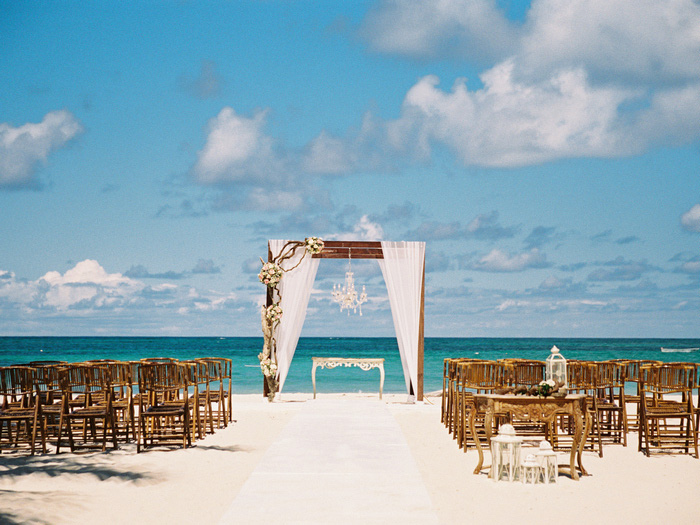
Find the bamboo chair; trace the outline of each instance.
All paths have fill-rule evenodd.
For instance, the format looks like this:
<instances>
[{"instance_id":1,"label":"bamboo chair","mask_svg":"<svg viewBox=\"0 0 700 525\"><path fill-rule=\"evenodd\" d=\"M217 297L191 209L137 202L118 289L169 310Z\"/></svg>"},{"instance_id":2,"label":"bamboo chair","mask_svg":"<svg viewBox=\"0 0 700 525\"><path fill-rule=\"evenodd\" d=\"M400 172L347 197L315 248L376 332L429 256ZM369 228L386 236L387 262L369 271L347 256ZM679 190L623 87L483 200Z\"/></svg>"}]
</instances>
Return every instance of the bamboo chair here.
<instances>
[{"instance_id":1,"label":"bamboo chair","mask_svg":"<svg viewBox=\"0 0 700 525\"><path fill-rule=\"evenodd\" d=\"M538 384L545 379L545 371L546 365L544 361L531 360L510 359L502 361L513 366L513 374L509 381L510 386L525 386L529 388Z\"/></svg>"},{"instance_id":2,"label":"bamboo chair","mask_svg":"<svg viewBox=\"0 0 700 525\"><path fill-rule=\"evenodd\" d=\"M212 422L215 423L217 428L225 428L230 420L230 405L231 399L230 394L231 360L224 358L199 358L195 360L205 364L208 381L206 392L208 405Z\"/></svg>"},{"instance_id":3,"label":"bamboo chair","mask_svg":"<svg viewBox=\"0 0 700 525\"><path fill-rule=\"evenodd\" d=\"M34 368L39 401L41 405L41 415L43 419L44 430L48 439L52 437L57 439L60 423L60 418L62 410L62 390L59 378L59 373L65 366L65 364L47 364L43 363Z\"/></svg>"},{"instance_id":4,"label":"bamboo chair","mask_svg":"<svg viewBox=\"0 0 700 525\"><path fill-rule=\"evenodd\" d=\"M137 453L150 446L180 444L185 448L191 445L192 441L191 437L190 408L188 392L187 368L177 363L142 363L139 369L139 403Z\"/></svg>"},{"instance_id":5,"label":"bamboo chair","mask_svg":"<svg viewBox=\"0 0 700 525\"><path fill-rule=\"evenodd\" d=\"M641 365L640 370L640 415L639 450L650 456L652 449L662 451L682 451L686 454L693 454L698 459L698 439L695 423L695 412L692 397L695 381L696 365L685 363L668 363L661 365Z\"/></svg>"},{"instance_id":6,"label":"bamboo chair","mask_svg":"<svg viewBox=\"0 0 700 525\"><path fill-rule=\"evenodd\" d=\"M596 395L595 404L596 416L600 434L601 442L617 444L627 445L627 425L626 402L624 386L624 373L625 365L616 362L604 361L595 363L596 374L595 379L595 391Z\"/></svg>"},{"instance_id":7,"label":"bamboo chair","mask_svg":"<svg viewBox=\"0 0 700 525\"><path fill-rule=\"evenodd\" d=\"M476 410L474 401L473 394L494 393L498 389L506 386L513 373L512 365L491 361L472 361L458 364L458 376L460 383L458 390L457 409L456 418L458 431L457 436L458 445L466 452L469 445L479 438L478 434L484 429L483 420L485 414L481 413L474 414L477 419L476 436L472 436L467 422L472 410ZM496 413L494 417L494 429L499 421L509 415Z\"/></svg>"},{"instance_id":8,"label":"bamboo chair","mask_svg":"<svg viewBox=\"0 0 700 525\"><path fill-rule=\"evenodd\" d=\"M67 432L71 453L77 448L101 448L102 452L106 451L107 436L110 435L114 450L118 448L114 413L112 403L112 395L110 373L107 367L99 365L73 365L60 370L59 377L63 392L63 398L56 449L56 454L60 453L62 435L65 428ZM82 432L82 442L77 443L74 434L74 426ZM101 428L101 439L97 437Z\"/></svg>"},{"instance_id":9,"label":"bamboo chair","mask_svg":"<svg viewBox=\"0 0 700 525\"><path fill-rule=\"evenodd\" d=\"M640 367L645 364L652 365L659 365L664 364L660 361L656 360L616 360L624 365L624 380L626 384L625 402L626 404L625 411L627 415L627 432L639 431L640 393ZM630 387L634 387L634 393L630 393Z\"/></svg>"},{"instance_id":10,"label":"bamboo chair","mask_svg":"<svg viewBox=\"0 0 700 525\"><path fill-rule=\"evenodd\" d=\"M211 405L209 398L209 383L207 371L207 364L204 362L193 360L191 361L181 361L179 364L186 368L187 379L189 387L188 390L192 439L198 438L202 439L207 431L207 425L210 429L210 433L214 433Z\"/></svg>"},{"instance_id":11,"label":"bamboo chair","mask_svg":"<svg viewBox=\"0 0 700 525\"><path fill-rule=\"evenodd\" d=\"M500 361L511 366L512 370L511 375L508 379L508 385L515 388L520 387L525 387L530 388L541 383L545 378L546 365L545 361L509 358ZM541 435L548 436L549 432L546 423L535 423L528 421L519 421L514 418L511 422L516 429L518 435L525 436Z\"/></svg>"},{"instance_id":12,"label":"bamboo chair","mask_svg":"<svg viewBox=\"0 0 700 525\"><path fill-rule=\"evenodd\" d=\"M568 393L574 393L585 394L587 397L587 411L591 418L591 427L588 433L586 445L591 449L597 448L599 456L603 458L603 449L598 414L598 408L596 387L597 369L596 363L587 361L578 361L572 360L567 362L567 371ZM560 419L562 422L561 428L565 430L570 436L573 430L569 416L562 416ZM555 435L555 447L559 444L560 436Z\"/></svg>"},{"instance_id":13,"label":"bamboo chair","mask_svg":"<svg viewBox=\"0 0 700 525\"><path fill-rule=\"evenodd\" d=\"M0 406L0 452L5 449L16 450L22 444L27 444L31 455L35 454L37 434L37 428L40 435L42 453L46 453L46 442L43 421L41 415L41 405L36 391L33 368L21 366L16 367L0 367L0 396L3 400Z\"/></svg>"},{"instance_id":14,"label":"bamboo chair","mask_svg":"<svg viewBox=\"0 0 700 525\"><path fill-rule=\"evenodd\" d=\"M111 402L114 415L114 423L118 438L122 434L126 443L130 443L130 433L132 439L136 442L135 413L133 395L133 390L132 367L130 362L110 361L105 360L101 362L109 371L110 376L111 398ZM100 400L97 404L103 404L105 400Z\"/></svg>"},{"instance_id":15,"label":"bamboo chair","mask_svg":"<svg viewBox=\"0 0 700 525\"><path fill-rule=\"evenodd\" d=\"M444 362L444 374L446 374L443 379L443 399L442 404L443 412L442 421L450 434L456 439L458 426L458 420L457 415L460 411L461 395L459 391L461 387L461 381L458 375L459 371L458 366L461 363L469 363L483 361L479 359L469 358L447 358Z\"/></svg>"},{"instance_id":16,"label":"bamboo chair","mask_svg":"<svg viewBox=\"0 0 700 525\"><path fill-rule=\"evenodd\" d=\"M446 357L443 361L443 383L441 401L441 422L447 427L447 417L448 397L450 377L450 367L451 359Z\"/></svg>"}]
</instances>

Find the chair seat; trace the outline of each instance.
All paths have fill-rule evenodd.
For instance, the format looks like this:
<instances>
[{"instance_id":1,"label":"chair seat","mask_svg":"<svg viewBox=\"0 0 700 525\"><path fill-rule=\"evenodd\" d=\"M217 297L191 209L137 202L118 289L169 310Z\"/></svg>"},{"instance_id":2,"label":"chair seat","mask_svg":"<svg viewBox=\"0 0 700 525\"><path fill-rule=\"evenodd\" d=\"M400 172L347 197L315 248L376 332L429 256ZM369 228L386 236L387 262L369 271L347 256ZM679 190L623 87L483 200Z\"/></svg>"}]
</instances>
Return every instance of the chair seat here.
<instances>
[{"instance_id":1,"label":"chair seat","mask_svg":"<svg viewBox=\"0 0 700 525\"><path fill-rule=\"evenodd\" d=\"M91 407L87 408L80 408L74 409L71 413L66 415L65 417L74 418L97 417L103 417L108 415L108 410L104 407Z\"/></svg>"},{"instance_id":2,"label":"chair seat","mask_svg":"<svg viewBox=\"0 0 700 525\"><path fill-rule=\"evenodd\" d=\"M660 418L667 417L684 417L692 414L687 410L687 405L683 405L679 404L675 406L665 403L663 407L646 407L646 413L648 417Z\"/></svg>"},{"instance_id":3,"label":"chair seat","mask_svg":"<svg viewBox=\"0 0 700 525\"><path fill-rule=\"evenodd\" d=\"M11 419L16 419L33 418L35 413L35 408L8 408L6 409L0 409L0 419L8 420Z\"/></svg>"},{"instance_id":4,"label":"chair seat","mask_svg":"<svg viewBox=\"0 0 700 525\"><path fill-rule=\"evenodd\" d=\"M146 409L142 414L143 416L148 417L177 416L184 415L185 411L185 406L165 405L160 405L158 406L152 406Z\"/></svg>"}]
</instances>

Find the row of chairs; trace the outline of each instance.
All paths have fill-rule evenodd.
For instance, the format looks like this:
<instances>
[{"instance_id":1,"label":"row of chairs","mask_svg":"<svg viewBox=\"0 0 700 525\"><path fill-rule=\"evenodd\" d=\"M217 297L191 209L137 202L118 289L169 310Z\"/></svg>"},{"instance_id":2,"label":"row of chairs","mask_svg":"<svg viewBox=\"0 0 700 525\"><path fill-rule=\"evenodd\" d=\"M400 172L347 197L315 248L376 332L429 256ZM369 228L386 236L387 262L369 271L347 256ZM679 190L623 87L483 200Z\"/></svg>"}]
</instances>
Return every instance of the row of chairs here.
<instances>
[{"instance_id":1,"label":"row of chairs","mask_svg":"<svg viewBox=\"0 0 700 525\"><path fill-rule=\"evenodd\" d=\"M85 447L106 450L108 440L115 449L119 442L135 441L139 452L146 447L163 444L179 444L187 448L193 441L228 425L232 420L232 361L226 358L201 358L185 361L169 358L148 358L138 361L97 360L80 363L45 361L0 368L0 451L24 448L34 454L38 446L46 454L48 441L53 440L57 453L68 445L71 451Z\"/></svg>"},{"instance_id":2,"label":"row of chairs","mask_svg":"<svg viewBox=\"0 0 700 525\"><path fill-rule=\"evenodd\" d=\"M700 391L697 404L693 405L693 390L698 391L698 365L694 363L664 363L656 361L622 360L600 361L571 361L567 363L569 393L582 393L587 395L587 409L592 422L586 445L603 457L603 444L616 444L627 445L627 435L631 430L639 433L639 450L648 455L653 451L680 451L698 456L697 444L700 421ZM465 452L476 437L469 434L467 419L474 406L472 395L476 393L505 393L517 387L529 387L539 384L545 377L545 361L506 359L494 361L467 358L445 359L443 371L442 422ZM559 431L569 432L570 423L563 416L557 428L522 423L520 433L543 433L557 445L565 443ZM637 386L634 394L625 394L625 384ZM500 417L510 419L510 415L504 414ZM477 422L482 420L477 413Z\"/></svg>"}]
</instances>

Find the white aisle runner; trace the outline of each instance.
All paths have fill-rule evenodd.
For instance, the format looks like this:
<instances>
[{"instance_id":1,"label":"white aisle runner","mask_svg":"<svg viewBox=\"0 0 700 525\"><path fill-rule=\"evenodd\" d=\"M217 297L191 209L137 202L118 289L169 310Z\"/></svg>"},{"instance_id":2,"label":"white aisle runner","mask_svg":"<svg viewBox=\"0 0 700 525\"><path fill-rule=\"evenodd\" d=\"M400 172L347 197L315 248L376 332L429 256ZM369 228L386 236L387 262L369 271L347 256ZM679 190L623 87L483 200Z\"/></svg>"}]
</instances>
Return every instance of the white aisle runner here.
<instances>
[{"instance_id":1,"label":"white aisle runner","mask_svg":"<svg viewBox=\"0 0 700 525\"><path fill-rule=\"evenodd\" d=\"M246 482L222 519L220 524L282 523L286 524L347 523L359 524L380 523L423 524L438 523L427 491L400 427L384 403L376 399L309 400L302 409L287 425Z\"/></svg>"}]
</instances>

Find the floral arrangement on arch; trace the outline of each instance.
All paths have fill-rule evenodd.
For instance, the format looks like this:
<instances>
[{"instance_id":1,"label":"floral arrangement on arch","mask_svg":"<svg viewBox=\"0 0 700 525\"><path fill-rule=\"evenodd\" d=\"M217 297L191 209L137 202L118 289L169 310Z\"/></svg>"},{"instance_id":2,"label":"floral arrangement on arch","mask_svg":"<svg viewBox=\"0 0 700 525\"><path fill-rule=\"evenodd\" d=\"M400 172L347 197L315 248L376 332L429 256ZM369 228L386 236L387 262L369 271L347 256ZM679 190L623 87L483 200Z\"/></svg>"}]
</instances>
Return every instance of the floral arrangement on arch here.
<instances>
[{"instance_id":1,"label":"floral arrangement on arch","mask_svg":"<svg viewBox=\"0 0 700 525\"><path fill-rule=\"evenodd\" d=\"M281 306L281 294L278 286L283 278L284 274L297 268L307 254L312 255L320 254L324 247L323 239L316 237L309 237L302 241L287 241L278 255L266 262L261 259L262 267L258 275L258 280L268 288L268 299L277 300L268 306L263 306L261 312L262 331L264 338L263 350L258 356L262 373L266 382L269 401L273 401L278 387L275 331L281 320L283 313ZM284 269L281 263L294 257L298 249L304 248L304 252L298 262L292 268Z\"/></svg>"}]
</instances>

